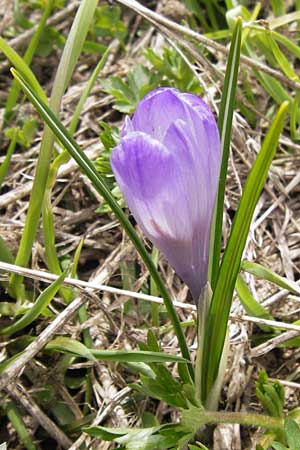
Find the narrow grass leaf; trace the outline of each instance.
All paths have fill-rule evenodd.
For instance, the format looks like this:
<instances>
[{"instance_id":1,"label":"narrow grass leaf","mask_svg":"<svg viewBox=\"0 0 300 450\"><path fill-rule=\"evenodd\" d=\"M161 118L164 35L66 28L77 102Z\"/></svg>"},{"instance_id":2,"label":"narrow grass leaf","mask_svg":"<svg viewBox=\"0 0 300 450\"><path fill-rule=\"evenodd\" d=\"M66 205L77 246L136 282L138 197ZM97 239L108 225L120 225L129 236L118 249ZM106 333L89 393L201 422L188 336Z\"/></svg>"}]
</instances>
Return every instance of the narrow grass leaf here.
<instances>
[{"instance_id":1,"label":"narrow grass leaf","mask_svg":"<svg viewBox=\"0 0 300 450\"><path fill-rule=\"evenodd\" d=\"M288 106L287 101L281 105L263 142L262 146L246 182L244 189L224 254L213 296L208 316L208 321L205 336L205 347L206 351L204 357L202 384L203 400L207 399L210 391L217 377L227 329L227 324L235 285L240 266L242 256L246 242L254 210L267 177L269 168L276 151L279 138L284 124L284 120Z\"/></svg>"},{"instance_id":2,"label":"narrow grass leaf","mask_svg":"<svg viewBox=\"0 0 300 450\"><path fill-rule=\"evenodd\" d=\"M259 303L255 300L242 276L239 274L237 278L235 288L241 303L245 309L248 315L255 317L271 320L275 320L271 314ZM274 331L272 327L265 325L257 324L265 332L272 332Z\"/></svg>"},{"instance_id":3,"label":"narrow grass leaf","mask_svg":"<svg viewBox=\"0 0 300 450\"><path fill-rule=\"evenodd\" d=\"M48 0L47 4L37 28L32 38L24 55L23 59L25 63L29 66L35 53L40 41L42 34L44 31L47 19L52 11L54 3L54 0ZM20 88L16 81L14 80L10 89L8 97L5 106L4 116L6 120L8 119L10 114L12 110L15 106L20 92Z\"/></svg>"},{"instance_id":4,"label":"narrow grass leaf","mask_svg":"<svg viewBox=\"0 0 300 450\"><path fill-rule=\"evenodd\" d=\"M74 339L64 336L60 336L49 342L44 349L49 350L56 351L64 353L70 353L78 356L83 357L89 360L96 361L96 359L93 355L91 349L89 349L82 343Z\"/></svg>"},{"instance_id":5,"label":"narrow grass leaf","mask_svg":"<svg viewBox=\"0 0 300 450\"><path fill-rule=\"evenodd\" d=\"M229 155L233 115L235 102L240 55L241 45L242 23L241 19L237 19L231 43L230 51L227 64L218 122L221 141L222 160L218 192L214 216L212 225L211 240L210 266L209 271L212 289L214 289L218 274L221 248L223 213L226 181Z\"/></svg>"},{"instance_id":6,"label":"narrow grass leaf","mask_svg":"<svg viewBox=\"0 0 300 450\"><path fill-rule=\"evenodd\" d=\"M22 76L32 87L38 96L43 102L48 103L47 97L38 81L35 76L31 70L20 55L12 48L8 45L4 39L0 35L0 49L5 55L10 62L18 71Z\"/></svg>"},{"instance_id":7,"label":"narrow grass leaf","mask_svg":"<svg viewBox=\"0 0 300 450\"><path fill-rule=\"evenodd\" d=\"M280 49L278 45L274 39L272 37L270 33L264 33L264 38L269 47L272 51L274 57L275 57L276 61L283 72L287 77L294 80L298 80L298 77L292 67L288 59L287 58Z\"/></svg>"},{"instance_id":8,"label":"narrow grass leaf","mask_svg":"<svg viewBox=\"0 0 300 450\"><path fill-rule=\"evenodd\" d=\"M8 245L4 239L0 236L0 260L7 263L14 264L14 258Z\"/></svg>"},{"instance_id":9,"label":"narrow grass leaf","mask_svg":"<svg viewBox=\"0 0 300 450\"><path fill-rule=\"evenodd\" d=\"M252 262L248 261L243 261L241 264L241 270L245 271L259 278L270 282L282 288L287 290L293 294L300 295L300 288L298 284L293 281L286 278L280 276L269 269L257 263Z\"/></svg>"},{"instance_id":10,"label":"narrow grass leaf","mask_svg":"<svg viewBox=\"0 0 300 450\"><path fill-rule=\"evenodd\" d=\"M179 344L183 356L186 360L190 360L190 355L183 331L181 327L177 313L170 296L150 256L140 240L134 228L104 182L93 164L82 151L76 142L70 135L67 130L55 116L49 108L38 98L27 83L17 72L12 69L13 74L36 109L51 129L57 138L79 165L84 173L91 181L96 189L103 197L107 202L134 245L148 269L150 274L155 282L163 298L170 319L173 325ZM188 365L191 376L193 376L192 366Z\"/></svg>"},{"instance_id":11,"label":"narrow grass leaf","mask_svg":"<svg viewBox=\"0 0 300 450\"><path fill-rule=\"evenodd\" d=\"M36 234L38 223L40 218L52 154L54 139L52 132L48 127L45 127L35 173L34 180L25 223L15 263L21 266L27 266ZM66 42L58 67L54 81L49 104L54 113L58 114L60 107L61 99L70 80L79 56L98 2L97 0L83 0L80 4ZM12 274L10 281L11 286L17 297L22 298L22 277L16 274ZM25 78L43 102L43 98L30 82L32 81Z\"/></svg>"},{"instance_id":12,"label":"narrow grass leaf","mask_svg":"<svg viewBox=\"0 0 300 450\"><path fill-rule=\"evenodd\" d=\"M103 68L108 56L111 49L112 48L108 47L99 61L92 74L84 90L83 91L75 110L69 127L69 131L72 136L76 130L78 124L79 118L85 103L93 87L102 68Z\"/></svg>"},{"instance_id":13,"label":"narrow grass leaf","mask_svg":"<svg viewBox=\"0 0 300 450\"><path fill-rule=\"evenodd\" d=\"M16 146L17 140L17 130L15 130L12 138L9 145L7 152L3 161L0 166L0 190L1 188L4 180L9 168L10 162Z\"/></svg>"},{"instance_id":14,"label":"narrow grass leaf","mask_svg":"<svg viewBox=\"0 0 300 450\"><path fill-rule=\"evenodd\" d=\"M88 348L80 342L67 337L58 337L47 344L46 349L58 351L64 353L69 353L86 358L93 361L100 360L130 363L149 363L180 362L186 362L183 358L175 355L172 355L161 352L141 351L111 350L94 349Z\"/></svg>"},{"instance_id":15,"label":"narrow grass leaf","mask_svg":"<svg viewBox=\"0 0 300 450\"><path fill-rule=\"evenodd\" d=\"M273 30L275 29L283 26L294 21L299 21L300 19L300 11L297 11L290 13L270 20L269 25L270 29Z\"/></svg>"},{"instance_id":16,"label":"narrow grass leaf","mask_svg":"<svg viewBox=\"0 0 300 450\"><path fill-rule=\"evenodd\" d=\"M68 273L67 269L63 274L42 292L37 299L31 308L18 320L13 324L9 326L5 327L0 330L0 335L10 335L19 331L23 329L34 321L45 309L50 303L54 297L61 286Z\"/></svg>"},{"instance_id":17,"label":"narrow grass leaf","mask_svg":"<svg viewBox=\"0 0 300 450\"><path fill-rule=\"evenodd\" d=\"M3 402L2 408L10 421L13 427L16 431L19 437L20 441L24 446L28 450L37 450L37 448L33 441L27 428L20 413L18 408L14 402L8 401L8 403ZM0 449L1 450L1 444Z\"/></svg>"},{"instance_id":18,"label":"narrow grass leaf","mask_svg":"<svg viewBox=\"0 0 300 450\"><path fill-rule=\"evenodd\" d=\"M70 158L70 156L66 150L63 150L53 161L50 167L44 199L42 208L43 226L44 241L47 264L51 272L58 274L62 273L61 272L60 262L57 254L57 250L55 244L55 237L54 217L51 204L52 190L56 180L58 170L61 165L67 163ZM88 83L81 96L74 113L69 128L70 135L73 135L77 127L78 121L84 105L93 87L98 75L106 60L109 53L110 48L108 48L97 65ZM72 293L71 289L61 288L61 295L66 302L70 301L72 297Z\"/></svg>"}]
</instances>

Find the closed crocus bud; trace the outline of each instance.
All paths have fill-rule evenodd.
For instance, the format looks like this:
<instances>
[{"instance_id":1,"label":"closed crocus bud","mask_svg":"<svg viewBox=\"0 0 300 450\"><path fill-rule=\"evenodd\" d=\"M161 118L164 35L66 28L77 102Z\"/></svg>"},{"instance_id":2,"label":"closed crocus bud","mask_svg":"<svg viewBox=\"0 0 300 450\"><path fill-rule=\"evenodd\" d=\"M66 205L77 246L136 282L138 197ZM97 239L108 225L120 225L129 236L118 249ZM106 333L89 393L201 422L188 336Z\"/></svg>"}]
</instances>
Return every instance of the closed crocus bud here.
<instances>
[{"instance_id":1,"label":"closed crocus bud","mask_svg":"<svg viewBox=\"0 0 300 450\"><path fill-rule=\"evenodd\" d=\"M196 302L199 298L202 288L207 284L210 231L218 183L220 166L220 140L217 126L213 114L205 102L193 94L182 93L175 89L166 87L157 89L149 93L138 105L131 121L127 116L121 132L120 144L112 151L111 162L113 172L131 212L144 233L165 256L177 273L189 287Z\"/></svg>"}]
</instances>

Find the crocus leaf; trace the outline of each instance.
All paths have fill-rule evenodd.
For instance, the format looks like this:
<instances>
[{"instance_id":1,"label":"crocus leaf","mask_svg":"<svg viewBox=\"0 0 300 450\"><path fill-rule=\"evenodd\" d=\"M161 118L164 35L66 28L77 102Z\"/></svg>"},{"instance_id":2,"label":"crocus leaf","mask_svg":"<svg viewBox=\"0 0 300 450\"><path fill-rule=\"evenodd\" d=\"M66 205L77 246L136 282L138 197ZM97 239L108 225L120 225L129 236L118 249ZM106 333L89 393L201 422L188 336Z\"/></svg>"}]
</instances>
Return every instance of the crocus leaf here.
<instances>
[{"instance_id":1,"label":"crocus leaf","mask_svg":"<svg viewBox=\"0 0 300 450\"><path fill-rule=\"evenodd\" d=\"M214 289L218 274L221 248L222 231L223 213L226 181L229 155L233 115L235 102L237 83L241 46L241 41L242 23L241 19L237 19L231 43L230 51L227 64L218 122L221 141L222 160L217 199L211 233L210 275L212 289Z\"/></svg>"},{"instance_id":2,"label":"crocus leaf","mask_svg":"<svg viewBox=\"0 0 300 450\"><path fill-rule=\"evenodd\" d=\"M213 295L211 305L208 316L208 321L205 336L205 349L202 382L202 390L203 400L206 400L212 387L218 375L219 367L225 339L229 314L232 300L233 293L236 281L254 210L267 177L270 165L275 154L280 134L282 130L286 113L288 107L288 103L284 102L279 109L269 130L263 142L262 146L246 182L244 189L224 254L219 274Z\"/></svg>"}]
</instances>

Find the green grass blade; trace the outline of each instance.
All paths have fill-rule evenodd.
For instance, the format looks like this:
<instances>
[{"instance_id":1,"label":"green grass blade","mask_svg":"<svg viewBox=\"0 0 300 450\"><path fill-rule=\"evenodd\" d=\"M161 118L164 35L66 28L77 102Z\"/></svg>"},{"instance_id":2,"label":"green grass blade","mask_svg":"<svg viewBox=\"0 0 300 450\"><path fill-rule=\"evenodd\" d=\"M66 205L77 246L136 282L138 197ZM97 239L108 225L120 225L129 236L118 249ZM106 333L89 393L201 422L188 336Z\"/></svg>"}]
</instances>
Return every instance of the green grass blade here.
<instances>
[{"instance_id":1,"label":"green grass blade","mask_svg":"<svg viewBox=\"0 0 300 450\"><path fill-rule=\"evenodd\" d=\"M272 37L271 33L264 33L264 38L269 48L270 48L277 63L285 75L289 78L294 80L298 80L298 76L297 75L293 69L292 66L287 58L281 50L276 42Z\"/></svg>"},{"instance_id":2,"label":"green grass blade","mask_svg":"<svg viewBox=\"0 0 300 450\"><path fill-rule=\"evenodd\" d=\"M65 45L55 78L49 104L54 113L58 115L62 96L69 82L79 56L98 2L97 0L83 0L80 5L77 12ZM22 266L27 266L36 234L38 223L40 218L52 154L52 150L54 142L54 137L50 129L46 127L44 133L34 179L26 220L15 264ZM22 277L14 273L10 278L11 287L15 292L17 297L22 297ZM39 98L43 99L35 89L30 80L27 80L35 91Z\"/></svg>"},{"instance_id":3,"label":"green grass blade","mask_svg":"<svg viewBox=\"0 0 300 450\"><path fill-rule=\"evenodd\" d=\"M94 70L82 94L74 112L69 128L70 133L72 136L75 132L78 124L79 118L85 103L95 83L100 72L104 66L110 51L110 47L108 47L102 56Z\"/></svg>"},{"instance_id":4,"label":"green grass blade","mask_svg":"<svg viewBox=\"0 0 300 450\"><path fill-rule=\"evenodd\" d=\"M248 261L243 261L241 264L241 270L245 271L259 278L270 282L282 288L287 290L293 294L300 295L300 288L298 284L293 281L286 278L280 276L269 269L257 263L252 262Z\"/></svg>"},{"instance_id":5,"label":"green grass blade","mask_svg":"<svg viewBox=\"0 0 300 450\"><path fill-rule=\"evenodd\" d=\"M14 258L5 240L0 236L0 260L7 263L14 264Z\"/></svg>"},{"instance_id":6,"label":"green grass blade","mask_svg":"<svg viewBox=\"0 0 300 450\"><path fill-rule=\"evenodd\" d=\"M58 291L68 273L67 269L63 274L42 292L37 299L31 308L18 320L13 324L9 326L0 329L0 335L10 335L19 331L23 329L37 319L41 313L45 310L52 300Z\"/></svg>"},{"instance_id":7,"label":"green grass blade","mask_svg":"<svg viewBox=\"0 0 300 450\"><path fill-rule=\"evenodd\" d=\"M17 130L16 130L11 140L5 157L4 160L0 166L0 190L1 188L6 175L9 168L10 162L16 146L17 138Z\"/></svg>"},{"instance_id":8,"label":"green grass blade","mask_svg":"<svg viewBox=\"0 0 300 450\"><path fill-rule=\"evenodd\" d=\"M222 234L223 213L226 181L229 155L232 124L236 93L241 44L242 23L241 19L237 19L231 43L230 51L227 64L218 122L221 141L222 160L219 185L211 233L211 247L210 258L209 277L213 291L218 275L220 258Z\"/></svg>"},{"instance_id":9,"label":"green grass blade","mask_svg":"<svg viewBox=\"0 0 300 450\"><path fill-rule=\"evenodd\" d=\"M19 437L20 441L24 446L28 450L38 450L34 443L27 429L17 406L13 402L3 403L2 408L16 431ZM1 444L0 449L1 450Z\"/></svg>"},{"instance_id":10,"label":"green grass blade","mask_svg":"<svg viewBox=\"0 0 300 450\"><path fill-rule=\"evenodd\" d=\"M54 219L51 202L52 190L56 180L57 172L62 164L67 163L70 157L67 151L63 150L54 160L50 167L46 189L42 208L43 226L43 230L45 249L46 259L49 270L56 274L61 274L60 262L57 253L55 243L55 234ZM84 105L95 83L100 71L104 65L110 50L110 48L108 48L100 60L92 74L87 85L82 94L75 110L69 129L70 134L73 135L75 131ZM69 301L71 297L71 289L62 288L61 293L65 301Z\"/></svg>"},{"instance_id":11,"label":"green grass blade","mask_svg":"<svg viewBox=\"0 0 300 450\"><path fill-rule=\"evenodd\" d=\"M259 303L255 299L252 295L246 283L240 273L237 278L235 288L241 303L245 309L248 315L263 319L274 320L273 316ZM258 324L259 327L265 332L271 332L274 330L270 326Z\"/></svg>"},{"instance_id":12,"label":"green grass blade","mask_svg":"<svg viewBox=\"0 0 300 450\"><path fill-rule=\"evenodd\" d=\"M96 362L96 358L92 355L92 350L88 348L82 343L74 339L67 337L63 336L59 336L53 340L48 343L44 349L54 351L76 355Z\"/></svg>"},{"instance_id":13,"label":"green grass blade","mask_svg":"<svg viewBox=\"0 0 300 450\"><path fill-rule=\"evenodd\" d=\"M53 350L65 353L69 353L89 359L94 361L97 360L121 362L126 362L124 363L133 362L154 363L175 362L186 362L186 360L179 356L168 354L162 352L142 351L111 350L93 349L88 348L80 342L67 337L58 337L47 344L46 350Z\"/></svg>"},{"instance_id":14,"label":"green grass blade","mask_svg":"<svg viewBox=\"0 0 300 450\"><path fill-rule=\"evenodd\" d=\"M247 180L233 224L232 228L220 269L209 312L205 336L205 347L206 351L204 357L202 385L202 390L204 397L205 401L217 377L227 329L227 325L232 299L234 289L236 281L254 210L267 177L269 168L276 151L279 137L282 130L286 113L288 107L288 103L283 103L279 109L271 126L263 142L262 147L259 153Z\"/></svg>"},{"instance_id":15,"label":"green grass blade","mask_svg":"<svg viewBox=\"0 0 300 450\"><path fill-rule=\"evenodd\" d=\"M44 11L38 26L32 38L24 55L23 59L25 63L29 66L30 65L35 52L38 46L40 39L45 27L47 19L52 11L54 3L54 0L48 0L47 6ZM5 120L8 120L12 110L15 106L20 92L20 88L15 80L14 80L10 89L8 97L6 103L5 107L4 116Z\"/></svg>"},{"instance_id":16,"label":"green grass blade","mask_svg":"<svg viewBox=\"0 0 300 450\"><path fill-rule=\"evenodd\" d=\"M5 55L10 62L18 71L22 76L32 87L35 91L37 95L41 98L43 102L47 103L48 101L47 97L38 81L35 76L22 57L13 49L8 45L4 39L0 35L0 49Z\"/></svg>"},{"instance_id":17,"label":"green grass blade","mask_svg":"<svg viewBox=\"0 0 300 450\"><path fill-rule=\"evenodd\" d=\"M140 240L134 228L131 224L126 215L118 204L93 164L87 157L63 125L59 122L50 109L37 98L35 94L23 78L12 69L13 74L36 109L51 129L57 138L79 165L84 173L91 181L96 189L103 197L107 202L139 253L164 300L165 305L170 319L173 325L183 357L187 360L190 360L189 350L179 320L177 313L170 296L150 256ZM192 366L189 364L189 371L193 377Z\"/></svg>"}]
</instances>

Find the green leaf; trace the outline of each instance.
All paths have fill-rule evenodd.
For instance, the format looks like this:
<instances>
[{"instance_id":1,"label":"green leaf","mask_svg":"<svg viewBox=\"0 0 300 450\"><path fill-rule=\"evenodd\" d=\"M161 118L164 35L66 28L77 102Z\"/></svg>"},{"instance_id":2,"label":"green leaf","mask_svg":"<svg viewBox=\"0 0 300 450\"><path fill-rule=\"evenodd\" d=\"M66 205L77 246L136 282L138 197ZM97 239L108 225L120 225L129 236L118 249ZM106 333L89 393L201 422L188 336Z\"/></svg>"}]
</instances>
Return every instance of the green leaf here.
<instances>
[{"instance_id":1,"label":"green leaf","mask_svg":"<svg viewBox=\"0 0 300 450\"><path fill-rule=\"evenodd\" d=\"M255 300L250 291L246 283L240 274L238 275L235 288L237 292L239 298L241 302L247 313L251 316L270 320L274 320L273 316L259 303ZM265 325L257 324L266 333L274 331L272 327Z\"/></svg>"},{"instance_id":2,"label":"green leaf","mask_svg":"<svg viewBox=\"0 0 300 450\"><path fill-rule=\"evenodd\" d=\"M61 99L70 80L78 59L98 2L95 0L82 0L79 5L61 57L59 63L53 84L49 105L51 110L57 115L60 109ZM18 251L15 262L16 265L27 266L29 261L41 213L46 186L48 177L54 142L54 137L51 130L47 127L45 127L36 168L26 219ZM12 274L10 278L10 285L16 296L21 299L24 297L22 290L22 277L17 274ZM25 79L42 102L46 104L39 92L31 82L31 79ZM1 47L1 38L0 40L0 49Z\"/></svg>"},{"instance_id":3,"label":"green leaf","mask_svg":"<svg viewBox=\"0 0 300 450\"><path fill-rule=\"evenodd\" d=\"M37 299L31 308L18 320L13 324L9 326L5 327L0 330L0 335L9 335L17 332L23 329L30 324L41 315L50 303L62 284L68 273L67 269L63 274L42 292Z\"/></svg>"},{"instance_id":4,"label":"green leaf","mask_svg":"<svg viewBox=\"0 0 300 450\"><path fill-rule=\"evenodd\" d=\"M278 275L269 269L257 263L246 261L241 262L241 269L259 278L270 282L282 288L287 290L293 294L300 295L300 288L297 283L294 282Z\"/></svg>"},{"instance_id":5,"label":"green leaf","mask_svg":"<svg viewBox=\"0 0 300 450\"><path fill-rule=\"evenodd\" d=\"M14 402L9 402L7 403L3 402L1 406L17 433L20 441L24 446L28 450L38 450L34 443L30 434L24 422L21 414ZM7 449L6 448L5 443L3 450ZM0 444L0 450L1 450L2 446Z\"/></svg>"},{"instance_id":6,"label":"green leaf","mask_svg":"<svg viewBox=\"0 0 300 450\"><path fill-rule=\"evenodd\" d=\"M288 417L285 419L284 428L286 437L290 450L299 450L300 448L300 429L298 424L292 419Z\"/></svg>"},{"instance_id":7,"label":"green leaf","mask_svg":"<svg viewBox=\"0 0 300 450\"><path fill-rule=\"evenodd\" d=\"M228 162L230 147L231 132L237 85L237 80L239 65L241 46L241 39L242 23L241 18L237 19L231 43L230 51L227 64L218 122L221 144L222 159L218 191L211 232L211 247L209 267L209 277L213 291L215 286L218 275L219 269L221 247L222 233L223 213Z\"/></svg>"},{"instance_id":8,"label":"green leaf","mask_svg":"<svg viewBox=\"0 0 300 450\"><path fill-rule=\"evenodd\" d=\"M281 69L287 77L294 80L298 80L298 77L292 67L289 61L282 51L280 49L278 45L274 39L272 38L271 34L266 32L265 34L264 32L264 39L266 40L266 44L270 47L272 51L277 63Z\"/></svg>"},{"instance_id":9,"label":"green leaf","mask_svg":"<svg viewBox=\"0 0 300 450\"><path fill-rule=\"evenodd\" d=\"M285 402L284 388L278 381L270 382L267 375L266 371L260 371L258 380L256 383L256 394L268 415L275 417L283 417L284 400Z\"/></svg>"},{"instance_id":10,"label":"green leaf","mask_svg":"<svg viewBox=\"0 0 300 450\"><path fill-rule=\"evenodd\" d=\"M94 355L96 359L103 360L109 360L119 362L131 362L152 363L175 362L186 362L186 360L181 357L174 355L169 354L162 352L140 351L113 350L105 350L91 349L92 354Z\"/></svg>"},{"instance_id":11,"label":"green leaf","mask_svg":"<svg viewBox=\"0 0 300 450\"><path fill-rule=\"evenodd\" d=\"M272 448L275 450L288 450L286 446L285 448L285 446L278 442L273 442L272 444ZM264 450L263 448L262 450Z\"/></svg>"},{"instance_id":12,"label":"green leaf","mask_svg":"<svg viewBox=\"0 0 300 450\"><path fill-rule=\"evenodd\" d=\"M181 437L185 434L178 424L168 424L154 427L144 428L109 428L98 426L84 428L83 431L92 436L107 441L115 441L127 450L165 450L176 447Z\"/></svg>"},{"instance_id":13,"label":"green leaf","mask_svg":"<svg viewBox=\"0 0 300 450\"><path fill-rule=\"evenodd\" d=\"M18 71L22 76L32 87L38 96L43 102L47 104L48 100L43 90L35 76L31 70L25 62L22 57L19 56L17 52L7 44L5 40L0 36L0 49L5 55L10 62Z\"/></svg>"},{"instance_id":14,"label":"green leaf","mask_svg":"<svg viewBox=\"0 0 300 450\"><path fill-rule=\"evenodd\" d=\"M114 350L91 349L86 347L85 345L78 341L67 337L58 337L47 344L46 349L51 350L59 351L63 353L69 353L83 357L94 361L99 360L111 361L129 363L134 363L138 362L145 363L182 362L186 361L181 357L160 352L138 351Z\"/></svg>"},{"instance_id":15,"label":"green leaf","mask_svg":"<svg viewBox=\"0 0 300 450\"><path fill-rule=\"evenodd\" d=\"M283 103L279 109L273 122L263 142L262 147L247 179L244 189L224 254L217 281L213 295L208 317L208 321L206 329L205 338L204 373L202 378L203 382L202 392L206 401L213 384L217 377L227 329L227 324L235 285L240 266L242 256L246 242L253 214L255 208L268 174L269 167L275 154L280 134L282 130L286 113L288 107L288 103Z\"/></svg>"},{"instance_id":16,"label":"green leaf","mask_svg":"<svg viewBox=\"0 0 300 450\"><path fill-rule=\"evenodd\" d=\"M190 361L190 354L183 331L181 327L177 313L171 298L150 256L140 240L134 228L114 198L94 166L70 135L66 129L47 106L38 98L27 83L17 72L13 71L15 77L30 100L57 138L70 154L76 161L86 175L91 181L99 193L104 197L116 216L142 258L158 288L162 296L171 321L178 339L182 355L186 360ZM188 370L193 378L193 370L190 364Z\"/></svg>"},{"instance_id":17,"label":"green leaf","mask_svg":"<svg viewBox=\"0 0 300 450\"><path fill-rule=\"evenodd\" d=\"M89 360L96 361L96 359L92 352L92 350L87 348L84 344L74 339L64 336L60 336L51 341L46 345L45 349L48 350L56 351L64 353L69 353L89 359Z\"/></svg>"}]
</instances>

